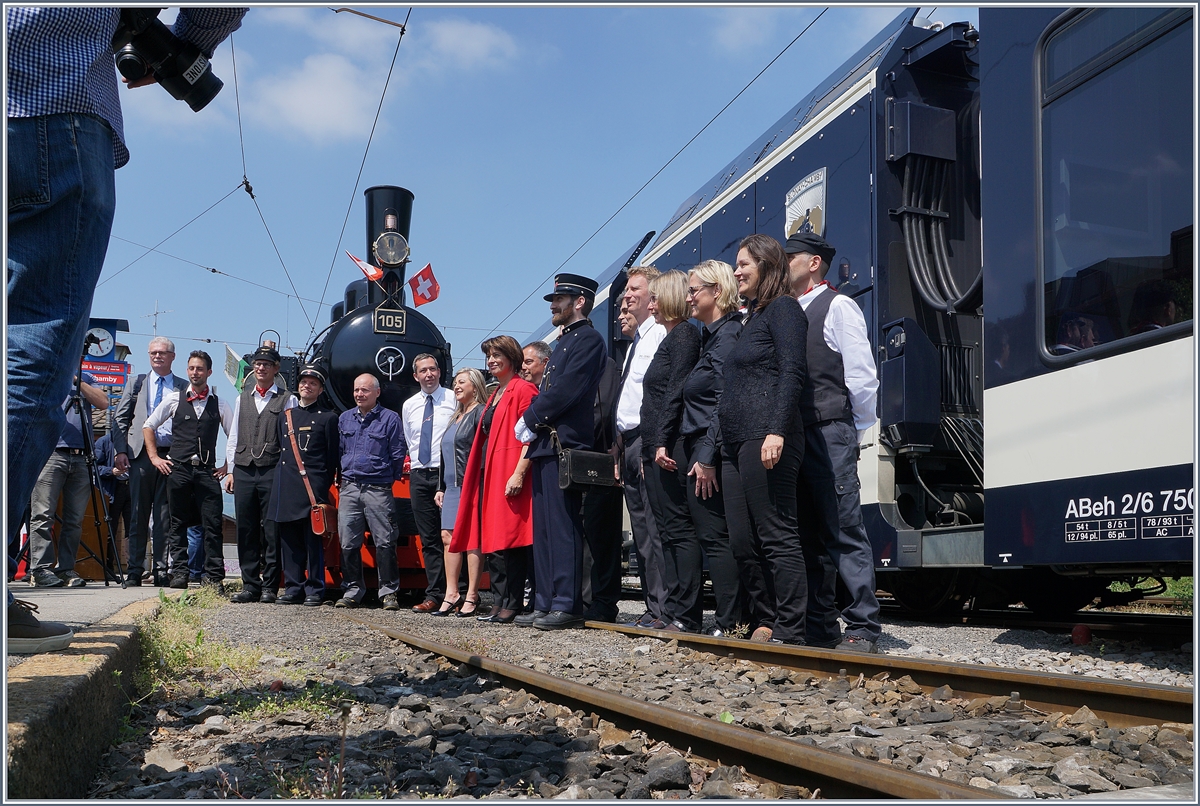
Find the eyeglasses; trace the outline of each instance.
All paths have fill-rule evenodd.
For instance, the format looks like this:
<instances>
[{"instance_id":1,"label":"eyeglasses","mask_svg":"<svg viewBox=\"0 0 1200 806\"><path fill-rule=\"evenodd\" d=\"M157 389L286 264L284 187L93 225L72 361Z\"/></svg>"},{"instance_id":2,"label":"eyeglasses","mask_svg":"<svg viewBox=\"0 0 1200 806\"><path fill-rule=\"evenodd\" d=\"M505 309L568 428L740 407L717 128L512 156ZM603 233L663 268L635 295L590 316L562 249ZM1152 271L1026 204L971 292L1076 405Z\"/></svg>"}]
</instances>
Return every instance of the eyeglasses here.
<instances>
[{"instance_id":1,"label":"eyeglasses","mask_svg":"<svg viewBox=\"0 0 1200 806\"><path fill-rule=\"evenodd\" d=\"M149 356L163 356L174 355L174 351L149 351Z\"/></svg>"},{"instance_id":2,"label":"eyeglasses","mask_svg":"<svg viewBox=\"0 0 1200 806\"><path fill-rule=\"evenodd\" d=\"M697 295L702 289L712 287L717 284L713 283L705 283L700 286L694 287L688 287L687 292L687 296L693 297Z\"/></svg>"}]
</instances>

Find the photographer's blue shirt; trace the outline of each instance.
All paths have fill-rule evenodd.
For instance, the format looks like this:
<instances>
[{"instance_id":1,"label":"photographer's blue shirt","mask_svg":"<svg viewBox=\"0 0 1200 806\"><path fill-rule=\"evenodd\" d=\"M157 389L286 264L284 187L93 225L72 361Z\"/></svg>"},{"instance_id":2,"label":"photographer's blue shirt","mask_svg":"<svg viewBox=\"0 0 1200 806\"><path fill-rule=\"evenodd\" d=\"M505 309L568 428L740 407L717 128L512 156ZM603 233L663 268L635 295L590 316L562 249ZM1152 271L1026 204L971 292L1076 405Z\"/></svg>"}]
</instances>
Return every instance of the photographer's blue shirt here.
<instances>
[{"instance_id":1,"label":"photographer's blue shirt","mask_svg":"<svg viewBox=\"0 0 1200 806\"><path fill-rule=\"evenodd\" d=\"M389 485L402 478L407 446L400 417L393 411L377 405L364 416L354 407L339 416L339 429L341 454L340 471L343 478L363 484Z\"/></svg>"},{"instance_id":2,"label":"photographer's blue shirt","mask_svg":"<svg viewBox=\"0 0 1200 806\"><path fill-rule=\"evenodd\" d=\"M25 7L7 6L6 10L7 68L7 117L15 118L74 113L94 115L106 121L113 130L114 166L118 169L128 162L129 152L125 146L112 39L120 21L120 10L115 8L55 7ZM246 8L182 8L171 30L178 38L194 44L210 58L217 45L240 26Z\"/></svg>"},{"instance_id":3,"label":"photographer's blue shirt","mask_svg":"<svg viewBox=\"0 0 1200 806\"><path fill-rule=\"evenodd\" d=\"M66 421L55 448L63 448L84 449L84 441L79 414L77 408L71 404L75 393L71 391L63 405L66 412ZM82 381L91 385L96 385L96 381L91 374L85 372L82 376ZM81 400L86 411L90 417L92 409L86 400Z\"/></svg>"}]
</instances>

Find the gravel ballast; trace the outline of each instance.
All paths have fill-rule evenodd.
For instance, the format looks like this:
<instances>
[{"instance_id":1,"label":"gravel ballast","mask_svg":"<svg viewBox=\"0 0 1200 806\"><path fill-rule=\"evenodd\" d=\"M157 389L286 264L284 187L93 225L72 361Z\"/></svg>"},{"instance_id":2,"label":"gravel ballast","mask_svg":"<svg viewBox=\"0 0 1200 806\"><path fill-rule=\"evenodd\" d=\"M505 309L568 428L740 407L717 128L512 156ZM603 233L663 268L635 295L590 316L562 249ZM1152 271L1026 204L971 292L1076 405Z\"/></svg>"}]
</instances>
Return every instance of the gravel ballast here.
<instances>
[{"instance_id":1,"label":"gravel ballast","mask_svg":"<svg viewBox=\"0 0 1200 806\"><path fill-rule=\"evenodd\" d=\"M751 780L740 769L709 764L645 736L500 686L494 680L407 647L328 608L227 604L206 614L205 639L253 647L265 653L252 672L200 671L136 708L130 725L140 733L112 749L91 793L101 797L315 796L335 792L339 774L343 795L599 798L808 796ZM1000 701L964 700L945 688L925 695L910 679L815 679L803 673L711 656L660 640L597 630L546 632L461 619L363 609L356 614L388 627L614 692L887 764L1020 797L1062 798L1192 782L1192 725L1110 729L1085 708L1073 714L1006 714ZM893 654L1192 687L1191 648L1155 652L1135 644L1072 646L1064 635L990 628L886 624L879 651Z\"/></svg>"}]
</instances>

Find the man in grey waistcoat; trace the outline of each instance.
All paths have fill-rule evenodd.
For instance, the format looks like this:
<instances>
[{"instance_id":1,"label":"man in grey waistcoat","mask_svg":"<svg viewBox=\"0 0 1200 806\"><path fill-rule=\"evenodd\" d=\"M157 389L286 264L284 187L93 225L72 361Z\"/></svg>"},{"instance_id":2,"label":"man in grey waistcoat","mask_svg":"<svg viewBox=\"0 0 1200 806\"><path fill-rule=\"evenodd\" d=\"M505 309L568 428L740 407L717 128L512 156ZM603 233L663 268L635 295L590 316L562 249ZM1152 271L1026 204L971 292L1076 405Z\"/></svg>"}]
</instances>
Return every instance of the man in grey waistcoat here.
<instances>
[{"instance_id":1,"label":"man in grey waistcoat","mask_svg":"<svg viewBox=\"0 0 1200 806\"><path fill-rule=\"evenodd\" d=\"M275 522L267 519L275 471L281 451L277 429L279 413L296 405L295 397L275 384L281 358L272 344L263 344L252 356L253 384L249 379L234 404L232 428L227 441L226 460L232 472L225 477L225 491L234 493L237 524L239 562L244 589L230 599L233 603L275 602L281 579L279 544Z\"/></svg>"}]
</instances>

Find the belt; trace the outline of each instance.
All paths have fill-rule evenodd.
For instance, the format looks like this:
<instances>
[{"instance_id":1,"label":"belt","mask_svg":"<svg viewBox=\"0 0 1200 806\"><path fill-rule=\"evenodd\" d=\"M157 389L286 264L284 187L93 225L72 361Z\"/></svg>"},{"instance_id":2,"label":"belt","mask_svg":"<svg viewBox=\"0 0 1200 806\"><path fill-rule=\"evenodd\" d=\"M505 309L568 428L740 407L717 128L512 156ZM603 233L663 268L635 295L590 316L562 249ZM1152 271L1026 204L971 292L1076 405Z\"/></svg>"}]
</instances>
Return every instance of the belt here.
<instances>
[{"instance_id":1,"label":"belt","mask_svg":"<svg viewBox=\"0 0 1200 806\"><path fill-rule=\"evenodd\" d=\"M621 432L621 437L626 443L630 443L640 437L640 426L635 426L634 428Z\"/></svg>"},{"instance_id":2,"label":"belt","mask_svg":"<svg viewBox=\"0 0 1200 806\"><path fill-rule=\"evenodd\" d=\"M391 490L391 484L362 482L352 478L344 478L345 482L361 487L370 488L378 488Z\"/></svg>"},{"instance_id":3,"label":"belt","mask_svg":"<svg viewBox=\"0 0 1200 806\"><path fill-rule=\"evenodd\" d=\"M431 474L440 473L440 468L436 467L428 467L424 468L410 468L410 473L416 473Z\"/></svg>"},{"instance_id":4,"label":"belt","mask_svg":"<svg viewBox=\"0 0 1200 806\"><path fill-rule=\"evenodd\" d=\"M194 455L189 459L185 460L180 460L180 464L188 465L195 468L215 469L215 464L211 463L205 463L201 462L198 456Z\"/></svg>"},{"instance_id":5,"label":"belt","mask_svg":"<svg viewBox=\"0 0 1200 806\"><path fill-rule=\"evenodd\" d=\"M83 455L84 451L81 449L65 447L59 447L55 448L56 452L64 453L72 455Z\"/></svg>"}]
</instances>

